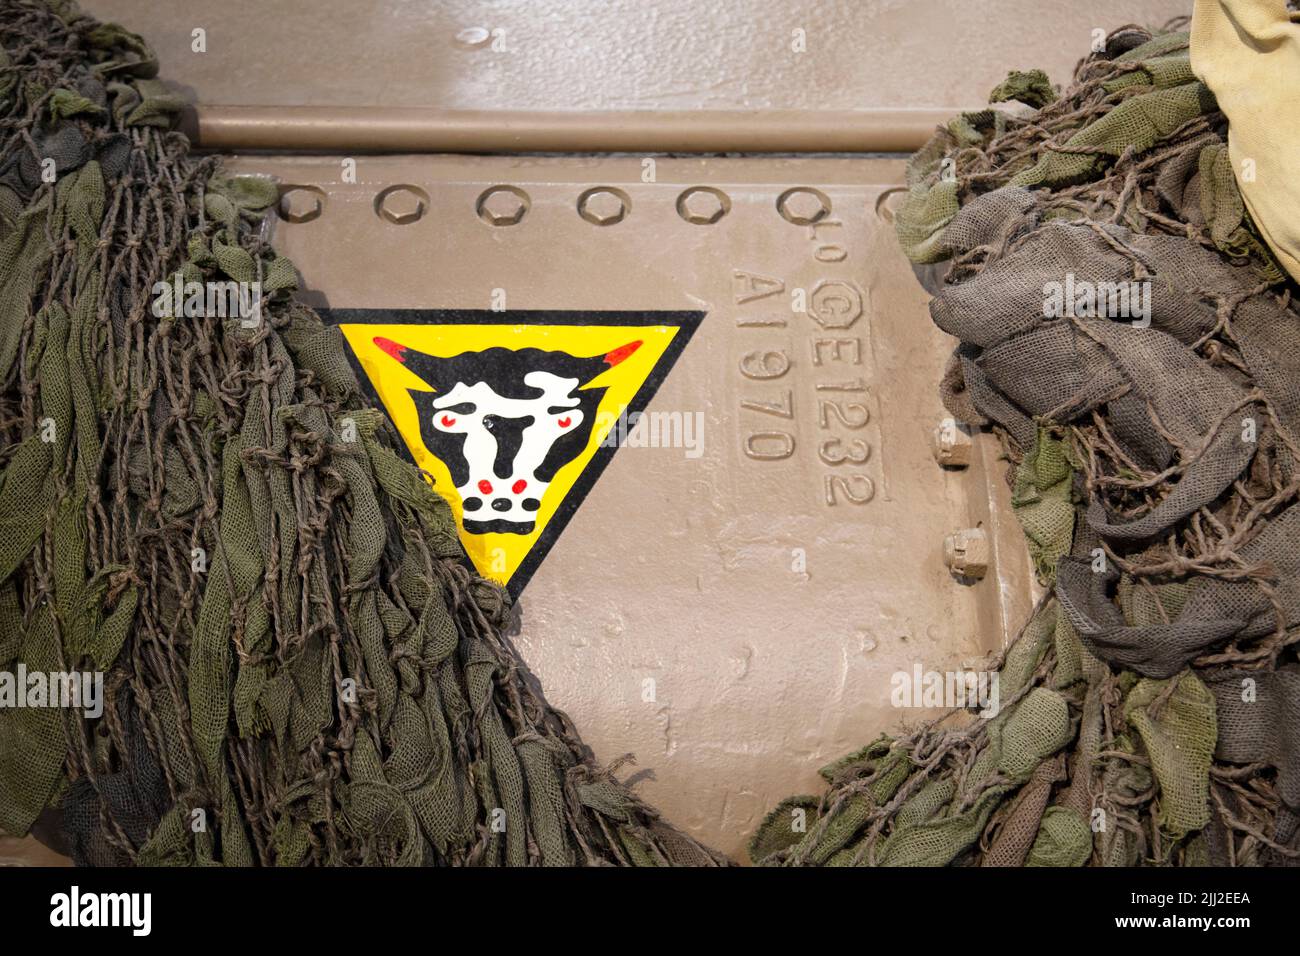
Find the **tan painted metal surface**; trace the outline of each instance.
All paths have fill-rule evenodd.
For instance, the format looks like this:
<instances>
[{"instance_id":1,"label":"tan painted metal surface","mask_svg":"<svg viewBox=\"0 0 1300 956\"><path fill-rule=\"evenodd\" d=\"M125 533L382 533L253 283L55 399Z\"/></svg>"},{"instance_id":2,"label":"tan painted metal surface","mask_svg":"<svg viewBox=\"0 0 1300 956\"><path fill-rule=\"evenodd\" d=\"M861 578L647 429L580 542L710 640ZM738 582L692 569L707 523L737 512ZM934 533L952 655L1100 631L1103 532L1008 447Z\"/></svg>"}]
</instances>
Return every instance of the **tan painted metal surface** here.
<instances>
[{"instance_id":1,"label":"tan painted metal surface","mask_svg":"<svg viewBox=\"0 0 1300 956\"><path fill-rule=\"evenodd\" d=\"M71 859L40 843L35 837L29 836L24 838L0 837L0 867L29 866L54 867L71 866Z\"/></svg>"},{"instance_id":2,"label":"tan painted metal surface","mask_svg":"<svg viewBox=\"0 0 1300 956\"><path fill-rule=\"evenodd\" d=\"M1096 31L1134 20L1153 23L1190 11L1186 0L1103 0L1087 5L1045 4L1035 0L970 3L963 0L749 0L705 5L692 0L534 0L504 3L487 0L417 3L400 0L170 0L162 17L156 0L86 0L88 10L145 34L159 53L162 72L198 104L200 138L216 148L458 150L892 150L916 148L930 126L960 109L979 105L1010 68L1041 67L1063 80ZM292 108L278 128L259 107ZM352 121L360 132L344 148L341 128Z\"/></svg>"},{"instance_id":3,"label":"tan painted metal surface","mask_svg":"<svg viewBox=\"0 0 1300 956\"><path fill-rule=\"evenodd\" d=\"M951 342L929 322L922 292L875 207L901 179L902 161L825 159L659 159L649 183L640 159L361 157L355 183L341 182L339 158L241 157L233 166L320 192L288 191L285 209L320 213L307 222L278 222L274 242L300 268L307 302L334 308L487 308L503 292L511 309L699 309L708 313L647 410L704 415L703 452L694 458L681 448L621 448L523 592L517 644L552 702L569 712L602 761L633 751L646 775L641 791L676 824L736 856L763 813L785 795L817 789L816 768L872 737L930 713L891 706L891 677L901 670L951 671L999 647L1028 611L1031 574L991 439L976 437L970 468L949 471L936 463L932 432L944 417L935 389ZM990 538L989 573L981 580L958 580L945 565L944 538L977 526ZM603 228L578 215L578 196L598 184L622 191L629 205L622 220ZM475 212L484 190L504 183L527 198L527 211L512 225L495 226ZM376 215L375 196L397 183L428 199L417 220L399 226ZM712 211L695 206L696 187L711 187ZM857 418L851 404L863 405L870 420L858 429L842 425ZM809 311L792 311L801 293Z\"/></svg>"},{"instance_id":4,"label":"tan painted metal surface","mask_svg":"<svg viewBox=\"0 0 1300 956\"><path fill-rule=\"evenodd\" d=\"M778 798L820 788L815 770L829 759L930 712L891 706L891 677L899 671L955 669L999 648L1030 607L1032 576L991 439L935 441L938 379L951 342L928 321L925 299L876 207L902 180L902 161L812 158L658 159L651 183L640 158L357 157L356 182L342 182L340 159L247 155L231 164L292 185L274 240L300 267L307 302L336 307L489 308L494 290L505 290L511 309L701 309L708 314L648 408L704 415L703 453L695 459L674 448L621 448L523 592L517 643L552 702L568 710L602 761L634 751L644 774L640 791L673 821L733 856ZM1043 67L1062 81L1095 31L1133 20L1157 24L1189 8L1184 0L1105 0L1089 5L1042 4L1036 0L767 0L706 6L690 0L589 0L410 2L399 0L226 1L82 0L89 11L144 33L159 52L162 74L197 104L211 142L265 148L449 150L906 150L948 114L979 103L1009 68ZM945 538L976 527L987 536L984 577L956 579L945 562ZM622 190L631 206L602 226L578 215L578 195L600 184ZM401 183L424 191L424 207L395 222L376 215L376 195ZM504 184L527 197L525 212L484 209L484 190ZM822 402L859 402L871 416L861 428L844 430ZM682 193L707 186L726 197L724 213L700 205ZM750 355L784 354L790 369L772 378ZM857 442L868 450L862 465L827 463ZM777 203L794 186L819 191L831 208L820 214L806 192ZM773 457L771 436L788 434L791 454ZM940 468L938 454L971 461L964 469ZM805 292L812 311L791 311L794 291ZM205 52L194 51L194 30L204 29Z\"/></svg>"}]
</instances>

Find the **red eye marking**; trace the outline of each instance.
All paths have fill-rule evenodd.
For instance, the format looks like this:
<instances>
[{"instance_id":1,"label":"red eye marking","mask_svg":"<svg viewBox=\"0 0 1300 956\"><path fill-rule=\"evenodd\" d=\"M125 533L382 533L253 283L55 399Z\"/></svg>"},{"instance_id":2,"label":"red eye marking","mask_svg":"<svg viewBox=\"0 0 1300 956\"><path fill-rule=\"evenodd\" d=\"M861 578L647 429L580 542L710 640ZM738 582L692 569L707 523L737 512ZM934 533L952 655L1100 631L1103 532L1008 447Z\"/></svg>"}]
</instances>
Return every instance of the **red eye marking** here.
<instances>
[{"instance_id":1,"label":"red eye marking","mask_svg":"<svg viewBox=\"0 0 1300 956\"><path fill-rule=\"evenodd\" d=\"M512 486L512 492L519 495L525 488L527 484L526 480L520 479L515 482Z\"/></svg>"},{"instance_id":2,"label":"red eye marking","mask_svg":"<svg viewBox=\"0 0 1300 956\"><path fill-rule=\"evenodd\" d=\"M441 422L444 427L452 427L455 423L456 419L448 416L442 416Z\"/></svg>"},{"instance_id":3,"label":"red eye marking","mask_svg":"<svg viewBox=\"0 0 1300 956\"><path fill-rule=\"evenodd\" d=\"M482 494L491 494L493 490L491 483L488 480L484 479L479 481L477 487Z\"/></svg>"},{"instance_id":4,"label":"red eye marking","mask_svg":"<svg viewBox=\"0 0 1300 956\"><path fill-rule=\"evenodd\" d=\"M389 339L382 337L376 337L373 341L376 346L395 359L400 362L405 363L405 356L404 354L406 347Z\"/></svg>"},{"instance_id":5,"label":"red eye marking","mask_svg":"<svg viewBox=\"0 0 1300 956\"><path fill-rule=\"evenodd\" d=\"M604 357L604 362L612 367L622 362L639 349L643 342L638 340L626 344L610 351Z\"/></svg>"},{"instance_id":6,"label":"red eye marking","mask_svg":"<svg viewBox=\"0 0 1300 956\"><path fill-rule=\"evenodd\" d=\"M566 417L558 420L558 425L562 428L566 428L570 426L571 422L571 417Z\"/></svg>"}]
</instances>

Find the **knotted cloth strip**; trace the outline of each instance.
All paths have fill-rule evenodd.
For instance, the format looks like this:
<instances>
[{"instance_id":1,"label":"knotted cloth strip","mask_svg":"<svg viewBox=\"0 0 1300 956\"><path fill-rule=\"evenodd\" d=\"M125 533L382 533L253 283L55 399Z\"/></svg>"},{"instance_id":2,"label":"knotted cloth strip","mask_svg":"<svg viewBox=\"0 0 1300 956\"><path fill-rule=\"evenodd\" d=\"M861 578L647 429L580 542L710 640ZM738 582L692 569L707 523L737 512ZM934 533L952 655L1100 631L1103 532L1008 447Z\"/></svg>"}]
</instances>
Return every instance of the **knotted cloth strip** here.
<instances>
[{"instance_id":1,"label":"knotted cloth strip","mask_svg":"<svg viewBox=\"0 0 1300 956\"><path fill-rule=\"evenodd\" d=\"M1300 317L1293 284L1262 238L1231 172L1225 119L1188 61L1188 35L1174 24L1162 32L1123 27L1077 66L1071 85L1057 94L1040 71L1014 73L992 93L990 109L956 117L913 157L895 227L904 252L916 263L950 263L930 310L934 322L959 340L940 392L955 418L999 433L1015 470L1013 504L1047 595L1000 665L1001 709L991 720L956 711L913 732L883 738L827 769L828 792L785 802L768 816L749 850L756 861L781 865L834 864L1082 865L1289 864L1299 859L1296 642L1300 635Z\"/></svg>"},{"instance_id":2,"label":"knotted cloth strip","mask_svg":"<svg viewBox=\"0 0 1300 956\"><path fill-rule=\"evenodd\" d=\"M398 458L392 426L364 403L338 333L291 299L296 270L267 244L262 221L279 196L274 182L224 175L216 158L194 159L173 123L184 102L155 79L156 61L141 37L83 15L67 0L0 0L0 114L4 119L0 187L0 670L104 672L103 716L49 707L0 710L0 830L23 835L42 814L58 814L69 850L80 864L708 865L725 861L669 826L590 756L565 715L546 705L504 634L510 611L504 592L466 570L451 510L414 467ZM260 289L260 309L190 309L188 292L161 307L157 283L239 284Z\"/></svg>"}]
</instances>

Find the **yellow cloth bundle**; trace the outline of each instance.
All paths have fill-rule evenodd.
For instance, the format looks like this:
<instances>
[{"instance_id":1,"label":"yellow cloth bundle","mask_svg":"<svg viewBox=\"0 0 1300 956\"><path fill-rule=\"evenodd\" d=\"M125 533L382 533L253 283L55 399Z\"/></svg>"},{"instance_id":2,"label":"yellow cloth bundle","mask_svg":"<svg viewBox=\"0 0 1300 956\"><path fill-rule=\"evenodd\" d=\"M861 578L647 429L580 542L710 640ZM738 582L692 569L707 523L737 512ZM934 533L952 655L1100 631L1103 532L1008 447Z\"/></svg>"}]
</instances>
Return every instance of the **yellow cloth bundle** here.
<instances>
[{"instance_id":1,"label":"yellow cloth bundle","mask_svg":"<svg viewBox=\"0 0 1300 956\"><path fill-rule=\"evenodd\" d=\"M1300 281L1300 11L1288 9L1287 0L1195 0L1190 43L1192 70L1213 92L1229 123L1229 158L1250 215L1282 266Z\"/></svg>"}]
</instances>

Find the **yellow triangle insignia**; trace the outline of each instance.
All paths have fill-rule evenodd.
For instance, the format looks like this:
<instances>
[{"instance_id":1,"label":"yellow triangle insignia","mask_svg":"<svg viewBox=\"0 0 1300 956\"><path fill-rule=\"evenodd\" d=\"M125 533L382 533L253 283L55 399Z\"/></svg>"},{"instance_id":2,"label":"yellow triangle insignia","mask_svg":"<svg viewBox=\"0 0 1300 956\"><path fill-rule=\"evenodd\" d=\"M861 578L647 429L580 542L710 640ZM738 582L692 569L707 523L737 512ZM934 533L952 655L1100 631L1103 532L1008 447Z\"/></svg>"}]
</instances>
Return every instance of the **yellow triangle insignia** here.
<instances>
[{"instance_id":1,"label":"yellow triangle insignia","mask_svg":"<svg viewBox=\"0 0 1300 956\"><path fill-rule=\"evenodd\" d=\"M478 571L519 593L614 452L619 435L627 432L627 416L642 410L703 316L695 312L419 312L348 310L333 313L361 371L402 437L414 462L431 476L435 488L451 505L467 555Z\"/></svg>"}]
</instances>

